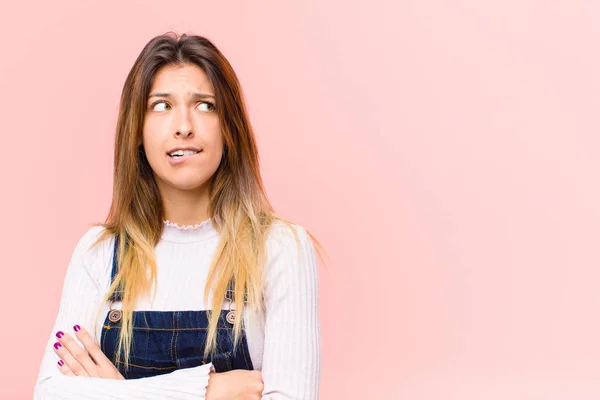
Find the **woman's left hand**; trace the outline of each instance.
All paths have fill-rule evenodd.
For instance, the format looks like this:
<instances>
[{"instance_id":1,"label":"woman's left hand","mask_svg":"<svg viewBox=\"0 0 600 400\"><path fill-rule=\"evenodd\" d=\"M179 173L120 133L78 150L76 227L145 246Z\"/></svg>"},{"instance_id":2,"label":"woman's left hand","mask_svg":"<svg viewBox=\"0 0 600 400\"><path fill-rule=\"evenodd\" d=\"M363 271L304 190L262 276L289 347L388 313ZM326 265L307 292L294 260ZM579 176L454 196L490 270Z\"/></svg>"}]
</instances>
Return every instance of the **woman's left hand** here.
<instances>
[{"instance_id":1,"label":"woman's left hand","mask_svg":"<svg viewBox=\"0 0 600 400\"><path fill-rule=\"evenodd\" d=\"M60 331L55 334L58 340L54 345L55 351L61 359L58 363L58 368L64 375L73 376L77 376L96 377L112 379L124 380L124 378L118 370L104 354L88 332L83 328L76 324L73 328L76 336L85 347L85 349L78 344L71 335L64 333Z\"/></svg>"}]
</instances>

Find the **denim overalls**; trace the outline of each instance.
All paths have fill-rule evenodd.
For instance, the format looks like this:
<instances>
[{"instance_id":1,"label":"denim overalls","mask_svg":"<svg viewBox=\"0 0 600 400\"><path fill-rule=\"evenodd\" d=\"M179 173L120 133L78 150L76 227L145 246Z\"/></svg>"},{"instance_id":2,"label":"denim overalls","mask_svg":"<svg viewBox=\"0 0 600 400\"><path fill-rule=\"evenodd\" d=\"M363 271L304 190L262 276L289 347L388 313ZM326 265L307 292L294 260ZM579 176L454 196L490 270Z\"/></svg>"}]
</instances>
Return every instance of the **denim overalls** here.
<instances>
[{"instance_id":1,"label":"denim overalls","mask_svg":"<svg viewBox=\"0 0 600 400\"><path fill-rule=\"evenodd\" d=\"M115 356L121 325L121 311L110 308L103 324L100 340L101 350L115 365L126 379L143 378L168 373L178 369L193 367L212 362L217 372L223 372L235 369L253 370L245 334L243 330L236 350L233 349L233 326L232 321L235 311L222 310L219 319L217 334L217 353L207 357L203 356L207 334L208 320L206 311L133 311L133 328L132 347L130 353L129 367L126 371L124 363L119 360L115 363ZM112 265L111 284L118 271L118 237L115 237ZM111 301L122 301L121 292L117 291L111 296ZM229 285L226 298L233 299L233 284Z\"/></svg>"}]
</instances>

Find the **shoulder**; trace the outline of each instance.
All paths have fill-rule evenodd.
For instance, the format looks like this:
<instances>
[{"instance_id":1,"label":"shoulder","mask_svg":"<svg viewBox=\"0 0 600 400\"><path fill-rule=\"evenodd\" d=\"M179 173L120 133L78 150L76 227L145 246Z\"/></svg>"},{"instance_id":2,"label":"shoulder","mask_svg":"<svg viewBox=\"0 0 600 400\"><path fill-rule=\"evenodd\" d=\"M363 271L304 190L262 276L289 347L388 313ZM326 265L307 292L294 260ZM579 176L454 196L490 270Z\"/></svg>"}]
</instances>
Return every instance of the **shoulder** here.
<instances>
[{"instance_id":1,"label":"shoulder","mask_svg":"<svg viewBox=\"0 0 600 400\"><path fill-rule=\"evenodd\" d=\"M112 238L112 235L108 235L105 227L101 226L93 226L87 229L80 237L75 248L75 252L83 256L89 256L100 250L103 246L104 248ZM102 237L104 239L99 241Z\"/></svg>"},{"instance_id":2,"label":"shoulder","mask_svg":"<svg viewBox=\"0 0 600 400\"><path fill-rule=\"evenodd\" d=\"M272 227L267 240L267 249L264 269L265 287L265 301L272 307L285 301L292 301L317 295L318 281L318 264L316 258L314 246L310 236L305 228L297 224L288 224L284 222L278 221Z\"/></svg>"},{"instance_id":3,"label":"shoulder","mask_svg":"<svg viewBox=\"0 0 600 400\"><path fill-rule=\"evenodd\" d=\"M310 263L314 262L315 254L314 244L307 230L302 226L298 224L285 222L277 219L272 225L268 234L266 242L267 262L277 260L285 260L287 265L294 264L296 265L308 262Z\"/></svg>"},{"instance_id":4,"label":"shoulder","mask_svg":"<svg viewBox=\"0 0 600 400\"><path fill-rule=\"evenodd\" d=\"M77 260L88 270L88 272L95 276L103 269L106 264L106 260L112 252L112 246L114 242L114 236L106 231L105 227L98 225L89 228L80 236L73 252L72 259Z\"/></svg>"},{"instance_id":5,"label":"shoulder","mask_svg":"<svg viewBox=\"0 0 600 400\"><path fill-rule=\"evenodd\" d=\"M305 245L312 243L306 229L299 224L289 223L279 220L275 220L271 226L267 238L267 245L268 249L272 250L290 247L298 244Z\"/></svg>"}]
</instances>

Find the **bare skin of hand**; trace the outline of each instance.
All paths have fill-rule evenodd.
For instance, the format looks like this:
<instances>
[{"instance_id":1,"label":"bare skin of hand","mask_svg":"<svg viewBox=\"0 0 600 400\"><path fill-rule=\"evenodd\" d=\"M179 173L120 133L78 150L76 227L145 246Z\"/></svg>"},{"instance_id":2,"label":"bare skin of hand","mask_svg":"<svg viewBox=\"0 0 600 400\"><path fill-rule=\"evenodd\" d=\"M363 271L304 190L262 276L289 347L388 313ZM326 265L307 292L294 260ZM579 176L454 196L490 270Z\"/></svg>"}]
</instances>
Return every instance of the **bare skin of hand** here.
<instances>
[{"instance_id":1,"label":"bare skin of hand","mask_svg":"<svg viewBox=\"0 0 600 400\"><path fill-rule=\"evenodd\" d=\"M54 345L54 350L61 359L58 363L58 368L64 375L71 376L77 376L96 377L112 379L124 380L124 378L118 370L108 358L104 355L99 346L85 329L76 324L73 328L74 334L85 347L84 349L75 341L73 337L67 333L60 331L55 334L58 340Z\"/></svg>"},{"instance_id":2,"label":"bare skin of hand","mask_svg":"<svg viewBox=\"0 0 600 400\"><path fill-rule=\"evenodd\" d=\"M264 386L262 378L262 373L259 371L233 370L222 373L211 373L207 389L206 396L206 400L259 400L261 399Z\"/></svg>"}]
</instances>

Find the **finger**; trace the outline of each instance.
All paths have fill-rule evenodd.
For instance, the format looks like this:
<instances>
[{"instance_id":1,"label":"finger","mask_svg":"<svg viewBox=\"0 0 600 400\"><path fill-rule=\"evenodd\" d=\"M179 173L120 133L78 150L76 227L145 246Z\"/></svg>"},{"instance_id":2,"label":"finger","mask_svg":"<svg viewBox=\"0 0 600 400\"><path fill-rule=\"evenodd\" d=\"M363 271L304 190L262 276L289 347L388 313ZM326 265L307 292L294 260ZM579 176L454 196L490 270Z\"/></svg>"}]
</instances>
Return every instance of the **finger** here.
<instances>
[{"instance_id":1,"label":"finger","mask_svg":"<svg viewBox=\"0 0 600 400\"><path fill-rule=\"evenodd\" d=\"M88 353L74 338L74 337L68 334L64 334L59 340L68 351L73 358L80 364L88 375L89 376L98 376L97 370L97 366Z\"/></svg>"},{"instance_id":2,"label":"finger","mask_svg":"<svg viewBox=\"0 0 600 400\"><path fill-rule=\"evenodd\" d=\"M53 346L56 353L68 366L73 373L77 376L90 376L85 369L71 354L68 349L59 342L55 342Z\"/></svg>"},{"instance_id":3,"label":"finger","mask_svg":"<svg viewBox=\"0 0 600 400\"><path fill-rule=\"evenodd\" d=\"M62 375L71 376L75 376L75 375L71 370L67 364L62 360L59 360L57 363L58 369L64 374Z\"/></svg>"},{"instance_id":4,"label":"finger","mask_svg":"<svg viewBox=\"0 0 600 400\"><path fill-rule=\"evenodd\" d=\"M84 346L92 360L100 367L107 366L109 363L112 367L112 364L102 351L99 346L86 329L76 324L73 328L76 336L79 340Z\"/></svg>"},{"instance_id":5,"label":"finger","mask_svg":"<svg viewBox=\"0 0 600 400\"><path fill-rule=\"evenodd\" d=\"M71 354L85 369L89 376L98 376L98 368L95 362L90 356L85 348L80 345L71 335L65 334L61 341Z\"/></svg>"},{"instance_id":6,"label":"finger","mask_svg":"<svg viewBox=\"0 0 600 400\"><path fill-rule=\"evenodd\" d=\"M90 355L97 365L97 376L99 377L115 379L125 379L121 373L108 357L103 352L99 345L92 337L86 329L76 324L73 328L77 337L84 345Z\"/></svg>"}]
</instances>

